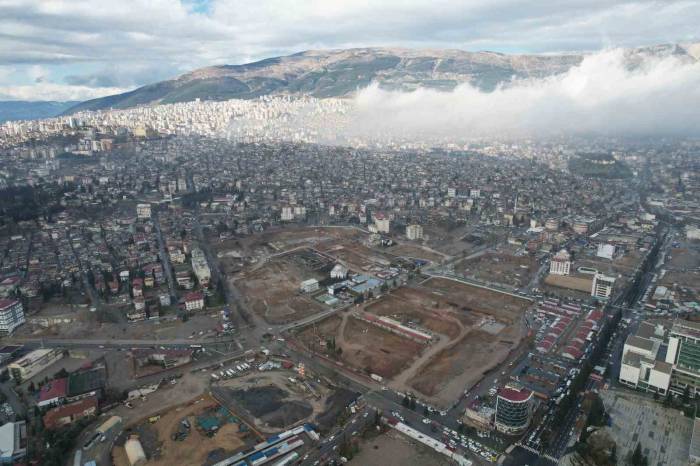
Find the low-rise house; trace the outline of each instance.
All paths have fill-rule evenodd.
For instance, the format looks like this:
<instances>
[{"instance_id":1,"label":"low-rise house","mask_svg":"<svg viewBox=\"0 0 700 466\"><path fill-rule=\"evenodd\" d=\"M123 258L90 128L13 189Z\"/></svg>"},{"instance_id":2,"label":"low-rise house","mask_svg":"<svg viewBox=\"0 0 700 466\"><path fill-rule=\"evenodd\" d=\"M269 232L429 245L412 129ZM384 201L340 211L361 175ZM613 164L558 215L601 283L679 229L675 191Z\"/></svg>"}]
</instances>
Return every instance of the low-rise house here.
<instances>
[{"instance_id":1,"label":"low-rise house","mask_svg":"<svg viewBox=\"0 0 700 466\"><path fill-rule=\"evenodd\" d=\"M59 378L50 381L42 386L40 390L37 406L42 407L59 405L65 400L68 390L68 378Z\"/></svg>"},{"instance_id":2,"label":"low-rise house","mask_svg":"<svg viewBox=\"0 0 700 466\"><path fill-rule=\"evenodd\" d=\"M72 403L50 409L43 417L44 426L48 429L55 429L67 425L84 418L97 415L98 401L97 396L90 396Z\"/></svg>"},{"instance_id":3,"label":"low-rise house","mask_svg":"<svg viewBox=\"0 0 700 466\"><path fill-rule=\"evenodd\" d=\"M204 309L204 295L200 292L192 292L185 295L184 300L184 304L185 310L189 312L198 311Z\"/></svg>"}]
</instances>

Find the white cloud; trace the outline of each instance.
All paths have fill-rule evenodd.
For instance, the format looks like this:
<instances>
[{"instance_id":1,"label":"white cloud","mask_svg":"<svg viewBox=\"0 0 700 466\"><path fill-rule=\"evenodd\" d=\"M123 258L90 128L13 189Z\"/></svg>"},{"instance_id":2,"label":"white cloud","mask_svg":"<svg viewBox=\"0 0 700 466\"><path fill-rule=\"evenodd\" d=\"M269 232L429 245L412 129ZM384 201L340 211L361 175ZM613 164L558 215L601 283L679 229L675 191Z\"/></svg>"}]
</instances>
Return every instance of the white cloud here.
<instances>
[{"instance_id":1,"label":"white cloud","mask_svg":"<svg viewBox=\"0 0 700 466\"><path fill-rule=\"evenodd\" d=\"M40 82L30 85L0 86L0 100L16 100L39 101L70 101L90 99L118 93L125 92L127 89L116 87L103 87L95 88L84 86L77 86L60 84L45 82Z\"/></svg>"},{"instance_id":2,"label":"white cloud","mask_svg":"<svg viewBox=\"0 0 700 466\"><path fill-rule=\"evenodd\" d=\"M463 140L485 136L523 137L586 134L634 135L697 134L700 130L700 62L690 63L673 56L664 58L647 57L637 66L631 69L623 51L618 49L590 55L580 65L561 75L540 79L518 81L490 92L483 92L468 84L460 85L452 93L423 89L412 92L386 91L374 85L360 91L354 100L354 110L348 114L338 133L340 138L375 137L381 140L397 139L420 140Z\"/></svg>"}]
</instances>

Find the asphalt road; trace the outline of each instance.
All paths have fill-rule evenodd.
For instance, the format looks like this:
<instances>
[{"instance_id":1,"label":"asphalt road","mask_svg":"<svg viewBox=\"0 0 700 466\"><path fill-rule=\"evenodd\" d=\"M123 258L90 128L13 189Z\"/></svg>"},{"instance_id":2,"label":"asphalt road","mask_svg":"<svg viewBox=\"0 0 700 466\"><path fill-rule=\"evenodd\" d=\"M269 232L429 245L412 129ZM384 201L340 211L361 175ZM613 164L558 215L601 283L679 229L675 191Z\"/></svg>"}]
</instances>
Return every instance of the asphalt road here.
<instances>
[{"instance_id":1,"label":"asphalt road","mask_svg":"<svg viewBox=\"0 0 700 466\"><path fill-rule=\"evenodd\" d=\"M153 216L153 221L157 235L160 260L168 283L172 304L177 303L177 295L174 277L173 277L168 254L165 248L165 242L162 233L157 213Z\"/></svg>"}]
</instances>

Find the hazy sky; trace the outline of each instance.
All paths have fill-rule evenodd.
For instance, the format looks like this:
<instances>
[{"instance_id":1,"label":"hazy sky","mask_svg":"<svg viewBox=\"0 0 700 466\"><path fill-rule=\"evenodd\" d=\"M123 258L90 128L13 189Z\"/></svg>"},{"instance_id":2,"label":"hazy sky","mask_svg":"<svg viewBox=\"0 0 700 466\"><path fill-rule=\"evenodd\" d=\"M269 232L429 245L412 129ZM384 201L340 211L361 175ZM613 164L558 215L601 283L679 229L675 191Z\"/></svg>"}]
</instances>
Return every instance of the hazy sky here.
<instances>
[{"instance_id":1,"label":"hazy sky","mask_svg":"<svg viewBox=\"0 0 700 466\"><path fill-rule=\"evenodd\" d=\"M613 46L634 46L700 40L700 0L677 1L549 0L439 0L423 1L401 0L93 0L0 0L0 99L52 100L85 99L118 92L174 76L198 67L215 64L234 64L311 49L369 46L448 47L474 51L491 50L509 53L545 53L563 51L592 51Z\"/></svg>"}]
</instances>

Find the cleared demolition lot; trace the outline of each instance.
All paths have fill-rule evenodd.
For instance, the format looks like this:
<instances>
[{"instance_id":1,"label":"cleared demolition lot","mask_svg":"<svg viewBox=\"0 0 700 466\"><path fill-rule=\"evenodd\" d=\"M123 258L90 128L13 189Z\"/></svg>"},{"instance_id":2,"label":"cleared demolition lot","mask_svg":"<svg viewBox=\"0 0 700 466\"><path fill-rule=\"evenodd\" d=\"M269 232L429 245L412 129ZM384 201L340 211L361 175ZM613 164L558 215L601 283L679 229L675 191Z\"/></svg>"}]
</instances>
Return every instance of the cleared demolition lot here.
<instances>
[{"instance_id":1,"label":"cleared demolition lot","mask_svg":"<svg viewBox=\"0 0 700 466\"><path fill-rule=\"evenodd\" d=\"M305 346L315 352L327 355L328 358L335 361L339 364L366 375L375 374L388 378L392 378L406 369L424 348L424 344L418 343L356 318L349 314L345 313L341 315L332 316L306 328L296 336Z\"/></svg>"},{"instance_id":2,"label":"cleared demolition lot","mask_svg":"<svg viewBox=\"0 0 700 466\"><path fill-rule=\"evenodd\" d=\"M455 313L462 325L459 335L434 354L414 370L414 374L406 382L407 387L396 388L411 388L419 392L434 403L444 406L451 404L466 389L470 388L482 378L484 374L504 361L510 352L519 345L526 332L521 319L530 302L522 298L441 278L432 278L422 285L426 290L430 290L433 296L439 297L445 304L458 309Z\"/></svg>"},{"instance_id":3,"label":"cleared demolition lot","mask_svg":"<svg viewBox=\"0 0 700 466\"><path fill-rule=\"evenodd\" d=\"M322 256L309 249L301 249L253 266L245 272L236 276L235 283L245 297L249 307L269 323L274 324L288 323L314 314L322 310L323 306L316 301L309 295L300 292L300 285L303 280L313 279L323 281L334 264Z\"/></svg>"},{"instance_id":4,"label":"cleared demolition lot","mask_svg":"<svg viewBox=\"0 0 700 466\"><path fill-rule=\"evenodd\" d=\"M403 243L387 249L387 252L394 255L407 258L412 258L424 260L436 263L438 263L450 257L449 256L427 247L409 243Z\"/></svg>"},{"instance_id":5,"label":"cleared demolition lot","mask_svg":"<svg viewBox=\"0 0 700 466\"><path fill-rule=\"evenodd\" d=\"M349 228L316 228L287 226L279 229L275 228L268 230L261 234L252 235L242 238L225 240L212 243L212 248L219 260L222 270L228 274L243 271L250 266L265 260L272 255L298 248L321 246L325 243L341 240L350 241L357 240L366 237L366 233L358 229L347 227Z\"/></svg>"},{"instance_id":6,"label":"cleared demolition lot","mask_svg":"<svg viewBox=\"0 0 700 466\"><path fill-rule=\"evenodd\" d=\"M281 431L304 422L314 422L323 430L332 426L338 413L357 397L356 393L343 389L332 388L311 378L301 379L292 371L277 370L261 373L255 373L216 384L212 390L227 407L238 413L257 430L266 433L271 433Z\"/></svg>"},{"instance_id":7,"label":"cleared demolition lot","mask_svg":"<svg viewBox=\"0 0 700 466\"><path fill-rule=\"evenodd\" d=\"M520 319L526 308L530 305L530 301L524 298L491 290L444 278L432 278L421 285L454 306L460 308L466 312L473 311L491 315L495 318L510 324Z\"/></svg>"},{"instance_id":8,"label":"cleared demolition lot","mask_svg":"<svg viewBox=\"0 0 700 466\"><path fill-rule=\"evenodd\" d=\"M387 380L383 382L399 391L417 391L434 404L445 406L450 405L467 389L480 380L484 374L500 364L521 341L525 332L521 317L531 302L522 298L442 278L431 278L419 286L401 287L367 303L354 311L332 316L305 328L296 335L304 346L351 370L367 375L376 374ZM366 318L372 316L391 319L372 323Z\"/></svg>"},{"instance_id":9,"label":"cleared demolition lot","mask_svg":"<svg viewBox=\"0 0 700 466\"><path fill-rule=\"evenodd\" d=\"M520 288L528 284L533 278L539 267L536 259L529 255L518 256L506 253L487 253L475 258L466 260L461 260L454 265L454 269L456 273L482 282L495 283L515 288Z\"/></svg>"},{"instance_id":10,"label":"cleared demolition lot","mask_svg":"<svg viewBox=\"0 0 700 466\"><path fill-rule=\"evenodd\" d=\"M354 271L371 272L389 266L392 262L393 258L376 249L371 248L359 241L346 240L334 241L317 246L318 250L339 262L344 264Z\"/></svg>"},{"instance_id":11,"label":"cleared demolition lot","mask_svg":"<svg viewBox=\"0 0 700 466\"><path fill-rule=\"evenodd\" d=\"M676 293L676 299L681 302L692 301L697 301L700 297L700 242L686 242L680 244L680 247L671 248L667 256L665 265L666 270L659 280L659 284L665 286Z\"/></svg>"}]
</instances>

